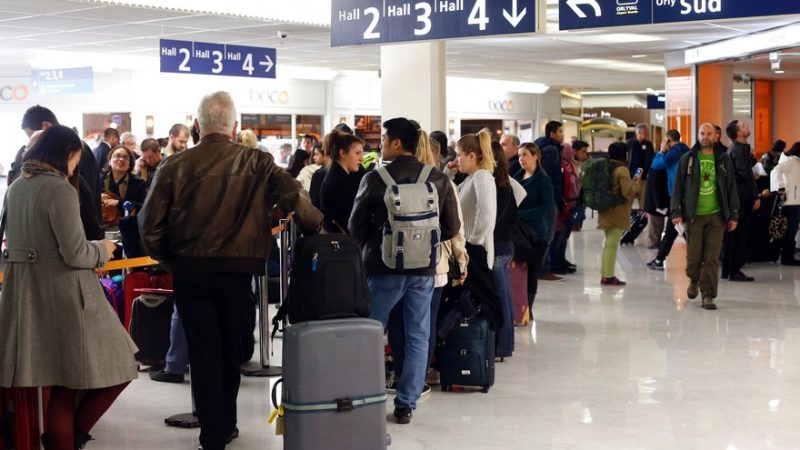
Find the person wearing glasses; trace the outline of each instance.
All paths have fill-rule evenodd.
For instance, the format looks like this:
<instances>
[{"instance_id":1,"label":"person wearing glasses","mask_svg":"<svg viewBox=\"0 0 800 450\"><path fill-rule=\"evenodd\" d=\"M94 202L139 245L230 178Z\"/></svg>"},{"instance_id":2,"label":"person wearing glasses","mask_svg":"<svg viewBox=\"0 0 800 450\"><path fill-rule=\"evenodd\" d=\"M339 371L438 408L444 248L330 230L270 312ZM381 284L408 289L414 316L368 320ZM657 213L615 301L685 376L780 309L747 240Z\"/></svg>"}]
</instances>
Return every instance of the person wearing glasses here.
<instances>
[{"instance_id":1,"label":"person wearing glasses","mask_svg":"<svg viewBox=\"0 0 800 450\"><path fill-rule=\"evenodd\" d=\"M118 225L119 218L124 217L125 213L122 205L127 201L131 202L135 211L139 211L143 205L147 192L147 184L132 173L136 158L135 153L124 147L120 146L111 151L105 171L101 176L102 193L101 198L104 214L104 224L109 227ZM109 213L110 207L116 207L119 214L115 215Z\"/></svg>"}]
</instances>

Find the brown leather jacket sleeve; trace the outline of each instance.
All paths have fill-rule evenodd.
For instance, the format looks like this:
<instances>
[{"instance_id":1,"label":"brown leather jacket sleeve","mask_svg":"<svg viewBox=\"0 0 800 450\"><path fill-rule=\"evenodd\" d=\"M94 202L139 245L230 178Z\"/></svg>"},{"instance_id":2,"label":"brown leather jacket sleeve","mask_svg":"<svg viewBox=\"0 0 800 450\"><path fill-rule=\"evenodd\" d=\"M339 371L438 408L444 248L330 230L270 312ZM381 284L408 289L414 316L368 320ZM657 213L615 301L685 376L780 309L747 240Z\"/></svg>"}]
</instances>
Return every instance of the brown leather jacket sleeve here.
<instances>
[{"instance_id":1,"label":"brown leather jacket sleeve","mask_svg":"<svg viewBox=\"0 0 800 450\"><path fill-rule=\"evenodd\" d=\"M302 187L301 183L292 177L284 170L270 161L268 171L267 201L270 206L274 205L286 212L294 212L294 219L303 234L313 234L320 231L323 218L323 214L312 205L309 195Z\"/></svg>"},{"instance_id":2,"label":"brown leather jacket sleeve","mask_svg":"<svg viewBox=\"0 0 800 450\"><path fill-rule=\"evenodd\" d=\"M162 261L167 251L166 233L168 212L170 207L172 184L170 179L159 180L160 171L157 171L150 189L141 210L137 215L137 219L142 245L146 253L154 259Z\"/></svg>"}]
</instances>

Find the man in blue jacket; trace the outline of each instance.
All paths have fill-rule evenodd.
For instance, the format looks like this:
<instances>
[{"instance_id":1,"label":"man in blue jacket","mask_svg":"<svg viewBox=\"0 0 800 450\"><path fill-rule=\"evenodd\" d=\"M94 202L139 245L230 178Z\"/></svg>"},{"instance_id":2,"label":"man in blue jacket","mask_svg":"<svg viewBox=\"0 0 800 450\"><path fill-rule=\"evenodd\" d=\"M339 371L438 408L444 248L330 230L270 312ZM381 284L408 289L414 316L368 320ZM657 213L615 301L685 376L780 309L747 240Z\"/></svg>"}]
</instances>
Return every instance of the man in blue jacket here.
<instances>
[{"instance_id":1,"label":"man in blue jacket","mask_svg":"<svg viewBox=\"0 0 800 450\"><path fill-rule=\"evenodd\" d=\"M690 151L689 147L681 142L681 136L679 131L673 129L667 132L665 141L662 144L661 150L655 156L652 163L651 170L666 170L668 178L668 190L670 197L672 197L677 170L681 159L684 155ZM674 225L671 221L667 221L666 231L655 259L647 263L647 267L656 270L664 270L664 263L670 252L678 233Z\"/></svg>"}]
</instances>

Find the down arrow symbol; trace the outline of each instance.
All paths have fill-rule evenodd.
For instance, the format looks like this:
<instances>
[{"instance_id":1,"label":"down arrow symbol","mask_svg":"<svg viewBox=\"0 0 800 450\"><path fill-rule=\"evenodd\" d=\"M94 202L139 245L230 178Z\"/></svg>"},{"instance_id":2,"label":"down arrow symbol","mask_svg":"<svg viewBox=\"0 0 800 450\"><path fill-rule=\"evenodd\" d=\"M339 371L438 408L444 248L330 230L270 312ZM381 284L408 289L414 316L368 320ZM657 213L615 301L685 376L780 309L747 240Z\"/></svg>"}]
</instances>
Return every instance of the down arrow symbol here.
<instances>
[{"instance_id":1,"label":"down arrow symbol","mask_svg":"<svg viewBox=\"0 0 800 450\"><path fill-rule=\"evenodd\" d=\"M590 5L593 9L596 17L602 17L602 11L600 6L596 0L566 0L566 3L573 11L579 18L587 18L587 15L581 10L580 5Z\"/></svg>"},{"instance_id":2,"label":"down arrow symbol","mask_svg":"<svg viewBox=\"0 0 800 450\"><path fill-rule=\"evenodd\" d=\"M527 13L527 8L523 8L522 11L518 11L518 7L517 0L513 0L512 5L513 14L508 12L506 9L503 9L503 14L507 21L508 21L515 29Z\"/></svg>"}]
</instances>

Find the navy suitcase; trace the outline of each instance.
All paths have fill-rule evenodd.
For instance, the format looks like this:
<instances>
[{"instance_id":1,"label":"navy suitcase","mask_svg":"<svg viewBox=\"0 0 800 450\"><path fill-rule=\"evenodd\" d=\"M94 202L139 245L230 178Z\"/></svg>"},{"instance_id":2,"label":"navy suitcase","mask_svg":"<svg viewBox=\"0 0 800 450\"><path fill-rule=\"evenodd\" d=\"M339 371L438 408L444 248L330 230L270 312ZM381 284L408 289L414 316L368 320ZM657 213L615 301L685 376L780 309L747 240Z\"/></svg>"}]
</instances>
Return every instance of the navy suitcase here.
<instances>
[{"instance_id":1,"label":"navy suitcase","mask_svg":"<svg viewBox=\"0 0 800 450\"><path fill-rule=\"evenodd\" d=\"M632 211L630 221L631 225L629 230L624 231L621 240L621 245L634 245L635 241L646 228L648 224L648 219L647 214L643 211Z\"/></svg>"},{"instance_id":2,"label":"navy suitcase","mask_svg":"<svg viewBox=\"0 0 800 450\"><path fill-rule=\"evenodd\" d=\"M441 379L441 385L442 391L449 391L454 385L463 386L477 386L482 388L482 392L488 393L490 387L494 384L495 374L495 333L491 329L487 320L478 316L470 320L465 320L453 327L439 346L437 356Z\"/></svg>"}]
</instances>

